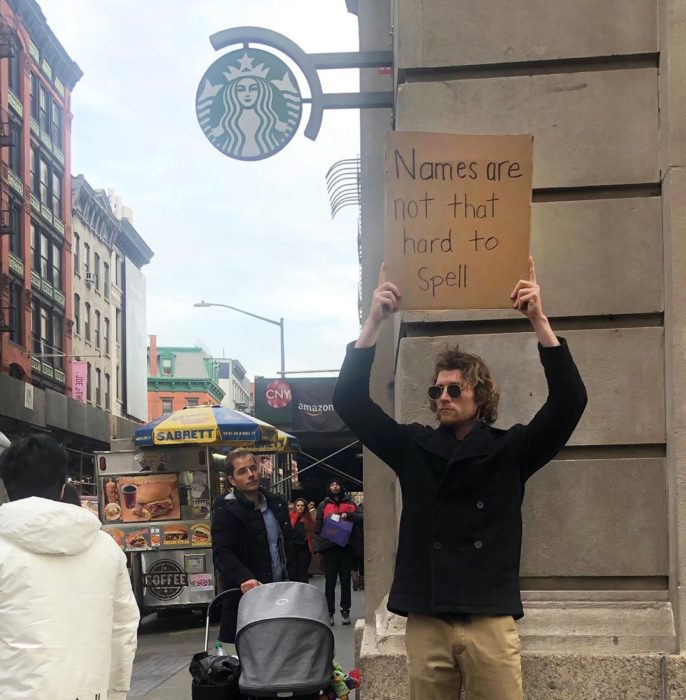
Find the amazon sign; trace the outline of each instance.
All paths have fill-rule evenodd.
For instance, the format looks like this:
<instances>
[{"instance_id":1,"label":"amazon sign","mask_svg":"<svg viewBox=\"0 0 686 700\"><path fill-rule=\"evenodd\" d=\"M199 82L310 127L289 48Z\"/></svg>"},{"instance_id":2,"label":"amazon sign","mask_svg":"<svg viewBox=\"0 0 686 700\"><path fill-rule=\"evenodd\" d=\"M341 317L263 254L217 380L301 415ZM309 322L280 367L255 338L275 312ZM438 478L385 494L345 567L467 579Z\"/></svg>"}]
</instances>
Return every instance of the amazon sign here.
<instances>
[{"instance_id":1,"label":"amazon sign","mask_svg":"<svg viewBox=\"0 0 686 700\"><path fill-rule=\"evenodd\" d=\"M287 431L320 432L333 432L348 431L334 408L332 399L336 378L301 378L285 380L257 377L255 384L255 411L256 417Z\"/></svg>"}]
</instances>

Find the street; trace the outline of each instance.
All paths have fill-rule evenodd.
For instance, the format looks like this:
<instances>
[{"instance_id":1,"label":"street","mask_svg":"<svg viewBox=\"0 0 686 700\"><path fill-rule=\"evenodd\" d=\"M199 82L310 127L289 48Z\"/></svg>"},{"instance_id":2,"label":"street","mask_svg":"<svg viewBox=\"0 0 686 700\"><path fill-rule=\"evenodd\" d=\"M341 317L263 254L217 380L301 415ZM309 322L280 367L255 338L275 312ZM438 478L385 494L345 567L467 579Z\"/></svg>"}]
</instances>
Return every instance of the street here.
<instances>
[{"instance_id":1,"label":"street","mask_svg":"<svg viewBox=\"0 0 686 700\"><path fill-rule=\"evenodd\" d=\"M135 661L131 689L128 697L142 697L148 700L190 700L191 696L189 666L192 655L202 650L204 638L204 622L197 614L181 613L177 615L161 615L153 614L145 617L140 628L138 649ZM336 614L336 624L333 629L335 641L335 658L347 672L354 666L354 626L356 619L363 616L364 592L353 591L351 613L352 625L343 627L340 623L340 614ZM315 576L310 581L323 590L324 576ZM216 639L217 625L210 628L210 647ZM338 604L340 589L336 589L336 599Z\"/></svg>"}]
</instances>

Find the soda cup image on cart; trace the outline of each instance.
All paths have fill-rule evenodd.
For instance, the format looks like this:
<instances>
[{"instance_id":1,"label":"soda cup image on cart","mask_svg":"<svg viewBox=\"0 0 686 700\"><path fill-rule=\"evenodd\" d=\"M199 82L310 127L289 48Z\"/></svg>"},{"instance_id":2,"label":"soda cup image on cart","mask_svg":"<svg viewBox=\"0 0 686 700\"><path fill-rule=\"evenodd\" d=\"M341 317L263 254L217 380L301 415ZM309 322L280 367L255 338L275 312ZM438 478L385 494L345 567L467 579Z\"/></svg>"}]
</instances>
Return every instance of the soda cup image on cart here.
<instances>
[{"instance_id":1,"label":"soda cup image on cart","mask_svg":"<svg viewBox=\"0 0 686 700\"><path fill-rule=\"evenodd\" d=\"M136 506L137 490L137 486L134 484L125 484L121 489L122 495L123 493L125 507L131 509Z\"/></svg>"}]
</instances>

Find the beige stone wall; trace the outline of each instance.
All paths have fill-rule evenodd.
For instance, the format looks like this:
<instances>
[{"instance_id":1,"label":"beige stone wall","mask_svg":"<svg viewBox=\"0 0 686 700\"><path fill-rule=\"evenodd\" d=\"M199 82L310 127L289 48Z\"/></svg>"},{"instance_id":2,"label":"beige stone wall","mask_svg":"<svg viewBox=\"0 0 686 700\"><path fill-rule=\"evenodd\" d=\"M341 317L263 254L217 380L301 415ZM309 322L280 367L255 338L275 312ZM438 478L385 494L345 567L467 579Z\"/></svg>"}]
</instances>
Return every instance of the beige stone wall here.
<instances>
[{"instance_id":1,"label":"beige stone wall","mask_svg":"<svg viewBox=\"0 0 686 700\"><path fill-rule=\"evenodd\" d=\"M478 134L532 133L534 137L534 186L531 245L543 291L545 308L559 334L566 336L589 389L589 407L565 451L529 482L523 512L525 531L522 572L528 616L520 627L524 643L527 698L676 698L684 696L685 666L677 656L663 660L651 654L686 650L686 567L686 196L686 4L678 0L532 0L524 4L495 0L395 0L393 22L396 71L395 128L400 129ZM407 312L395 329L395 341L381 348L376 371L395 370L395 411L399 420L433 420L422 397L437 347L454 341L486 358L503 388L500 426L527 420L545 398L545 383L528 323L512 311ZM391 667L401 647L402 627L386 623L381 612L372 620L368 610L362 649L370 667ZM380 232L365 231L370 245L362 254L368 294L379 262ZM379 178L379 147L365 149L365 139L380 132L366 131L363 117L362 168ZM587 632L575 637L565 619ZM406 697L376 691L364 697ZM625 654L604 662L601 653ZM555 652L584 651L578 658Z\"/></svg>"},{"instance_id":2,"label":"beige stone wall","mask_svg":"<svg viewBox=\"0 0 686 700\"><path fill-rule=\"evenodd\" d=\"M523 5L490 0L481 3L441 0L399 0L396 13L398 78L396 128L406 130L534 134L534 196L532 248L540 275L546 310L558 330L568 338L589 390L589 407L569 444L582 450L578 459L563 460L536 476L525 504L526 538L522 571L530 586L555 584L549 578L560 577L559 586L590 587L613 585L604 578L618 576L617 587L645 586L647 577L656 590L665 589L668 565L665 490L664 296L660 174L657 49L657 3L646 0L607 2L534 2ZM400 342L395 404L403 419L432 420L425 406L417 406L436 349L448 339L486 357L502 387L501 425L527 420L545 398L545 386L531 331L511 312L474 314L452 317L452 327L440 322L406 331L414 336ZM617 526L614 519L627 513L627 527ZM490 332L474 334L487 318ZM620 458L609 448L622 446ZM406 317L408 327L419 319Z\"/></svg>"}]
</instances>

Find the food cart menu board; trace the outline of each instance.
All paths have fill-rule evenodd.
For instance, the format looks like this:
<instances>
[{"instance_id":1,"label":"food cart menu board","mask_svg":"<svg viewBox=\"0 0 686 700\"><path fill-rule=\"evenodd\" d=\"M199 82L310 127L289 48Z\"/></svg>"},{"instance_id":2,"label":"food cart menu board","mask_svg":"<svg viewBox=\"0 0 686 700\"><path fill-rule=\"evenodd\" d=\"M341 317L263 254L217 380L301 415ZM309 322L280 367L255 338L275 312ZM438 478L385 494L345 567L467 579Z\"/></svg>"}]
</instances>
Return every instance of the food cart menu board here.
<instances>
[{"instance_id":1,"label":"food cart menu board","mask_svg":"<svg viewBox=\"0 0 686 700\"><path fill-rule=\"evenodd\" d=\"M201 522L189 521L166 524L158 523L147 525L104 525L102 529L113 537L116 543L125 551L144 551L158 549L171 549L201 547L211 547L211 541L210 522Z\"/></svg>"},{"instance_id":2,"label":"food cart menu board","mask_svg":"<svg viewBox=\"0 0 686 700\"><path fill-rule=\"evenodd\" d=\"M177 520L181 518L178 474L155 474L139 476L119 476L106 479L102 492L102 513L104 523L143 523L154 520Z\"/></svg>"}]
</instances>

